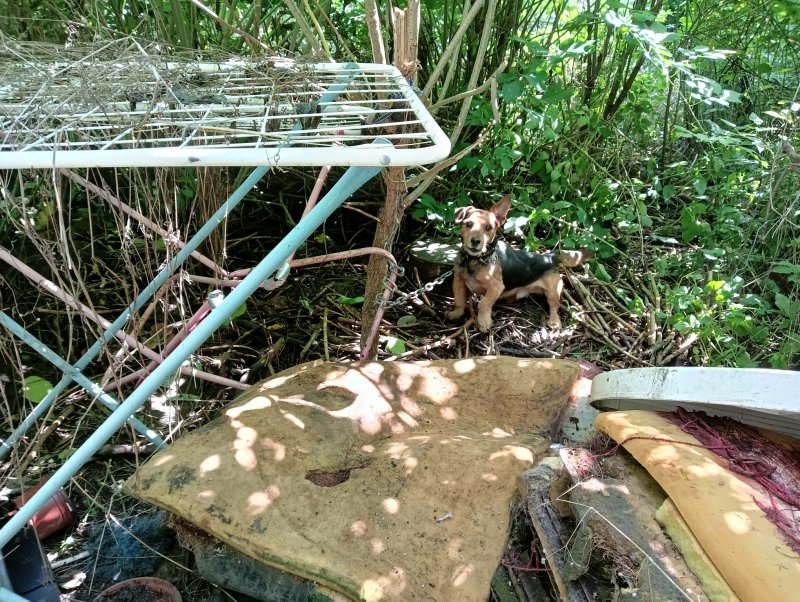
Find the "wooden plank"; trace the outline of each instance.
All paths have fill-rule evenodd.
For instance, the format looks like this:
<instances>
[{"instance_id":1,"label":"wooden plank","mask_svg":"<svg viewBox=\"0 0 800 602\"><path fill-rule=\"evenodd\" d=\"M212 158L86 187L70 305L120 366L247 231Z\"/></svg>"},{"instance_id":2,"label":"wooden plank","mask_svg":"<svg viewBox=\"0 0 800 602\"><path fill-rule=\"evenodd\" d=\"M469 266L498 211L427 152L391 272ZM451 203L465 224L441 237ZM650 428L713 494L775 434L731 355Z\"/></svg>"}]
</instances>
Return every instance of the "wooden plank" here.
<instances>
[{"instance_id":1,"label":"wooden plank","mask_svg":"<svg viewBox=\"0 0 800 602\"><path fill-rule=\"evenodd\" d=\"M565 548L562 534L572 532L572 527L565 527L560 516L551 505L549 494L549 488L555 473L549 467L541 465L522 474L521 478L527 490L526 501L528 512L535 531L539 538L547 565L551 570L549 576L557 588L561 599L567 602L594 602L593 587L583 578L573 582L563 578L567 568L562 552Z\"/></svg>"}]
</instances>

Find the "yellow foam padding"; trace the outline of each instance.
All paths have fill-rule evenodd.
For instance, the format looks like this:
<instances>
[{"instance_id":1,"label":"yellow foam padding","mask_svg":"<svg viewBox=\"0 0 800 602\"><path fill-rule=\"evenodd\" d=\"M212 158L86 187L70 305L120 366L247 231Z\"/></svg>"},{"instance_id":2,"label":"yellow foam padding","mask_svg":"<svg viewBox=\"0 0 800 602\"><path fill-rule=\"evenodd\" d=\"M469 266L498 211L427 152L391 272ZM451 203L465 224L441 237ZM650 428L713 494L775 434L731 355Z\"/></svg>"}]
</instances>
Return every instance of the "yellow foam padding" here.
<instances>
[{"instance_id":1,"label":"yellow foam padding","mask_svg":"<svg viewBox=\"0 0 800 602\"><path fill-rule=\"evenodd\" d=\"M298 366L256 385L231 404L219 419L185 436L150 459L126 485L128 492L177 514L252 558L323 584L350 597L372 600L485 602L506 542L517 477L549 446L550 438L543 435L562 412L579 369L569 361L485 357L431 362L315 363Z\"/></svg>"},{"instance_id":2,"label":"yellow foam padding","mask_svg":"<svg viewBox=\"0 0 800 602\"><path fill-rule=\"evenodd\" d=\"M671 500L668 497L655 513L655 518L664 528L671 539L682 555L687 565L701 583L704 591L710 602L740 602L740 598L736 595L712 562Z\"/></svg>"},{"instance_id":3,"label":"yellow foam padding","mask_svg":"<svg viewBox=\"0 0 800 602\"><path fill-rule=\"evenodd\" d=\"M685 433L663 415L655 412L632 410L604 413L597 417L595 425L619 443L635 436L664 439L669 441L638 439L624 443L624 447L645 467L667 493L708 556L738 597L745 602L797 602L800 598L800 556L787 545L774 524L770 522L754 500L759 499L768 504L766 492L755 482L729 470L727 462L709 450L680 443L700 444L695 438Z\"/></svg>"}]
</instances>

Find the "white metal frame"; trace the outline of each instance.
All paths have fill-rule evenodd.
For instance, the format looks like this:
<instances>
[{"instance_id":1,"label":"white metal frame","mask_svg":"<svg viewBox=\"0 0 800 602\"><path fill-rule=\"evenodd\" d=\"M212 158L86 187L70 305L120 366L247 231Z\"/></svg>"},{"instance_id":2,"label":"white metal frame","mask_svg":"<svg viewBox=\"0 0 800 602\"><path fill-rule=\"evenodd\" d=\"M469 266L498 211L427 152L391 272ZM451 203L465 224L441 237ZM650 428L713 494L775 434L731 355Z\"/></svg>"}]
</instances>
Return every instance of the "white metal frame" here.
<instances>
[{"instance_id":1,"label":"white metal frame","mask_svg":"<svg viewBox=\"0 0 800 602\"><path fill-rule=\"evenodd\" d=\"M451 143L397 68L391 65L322 63L299 65L290 62L266 63L238 60L220 64L201 62L169 62L161 65L128 59L94 64L86 61L68 65L0 64L0 169L83 167L304 166L336 165L357 166L406 166L427 164L447 157ZM97 71L105 73L103 85L87 92Z\"/></svg>"},{"instance_id":2,"label":"white metal frame","mask_svg":"<svg viewBox=\"0 0 800 602\"><path fill-rule=\"evenodd\" d=\"M0 458L9 453L26 430L73 381L115 410L0 530L0 547L5 546L34 515L133 414L146 400L266 280L289 269L287 262L298 247L354 192L384 167L419 165L445 158L450 153L450 142L396 67L355 63L302 65L280 62L272 64L236 61L220 64L194 62L146 64L154 76L143 83L140 62L122 59L105 63L86 77L91 58L61 65L0 60L0 169L53 169L73 167L255 166L252 173L78 361L69 365L0 309L0 324L56 365L64 376L10 438L0 442ZM257 182L274 166L351 166L328 193L134 390L125 400L118 402L81 373L126 323L131 313L140 309ZM253 87L261 70L283 85L263 92ZM164 75L194 73L188 92ZM0 583L0 602L24 599ZM103 89L90 90L94 77L103 77ZM236 74L252 74L240 82ZM284 86L295 77L294 89Z\"/></svg>"}]
</instances>

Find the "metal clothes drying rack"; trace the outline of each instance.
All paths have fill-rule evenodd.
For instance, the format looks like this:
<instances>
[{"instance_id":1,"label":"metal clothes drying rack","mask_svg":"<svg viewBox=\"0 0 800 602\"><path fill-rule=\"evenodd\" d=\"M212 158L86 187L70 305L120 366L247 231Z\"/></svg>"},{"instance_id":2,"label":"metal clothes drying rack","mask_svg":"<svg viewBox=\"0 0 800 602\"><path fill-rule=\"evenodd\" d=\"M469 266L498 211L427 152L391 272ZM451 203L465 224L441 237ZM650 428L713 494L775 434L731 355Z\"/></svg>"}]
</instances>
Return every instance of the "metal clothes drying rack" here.
<instances>
[{"instance_id":1,"label":"metal clothes drying rack","mask_svg":"<svg viewBox=\"0 0 800 602\"><path fill-rule=\"evenodd\" d=\"M109 167L202 166L254 166L253 172L79 359L71 365L1 310L0 323L63 372L62 379L10 436L0 443L0 459L8 455L18 440L73 381L114 411L30 500L0 529L1 549L127 420L157 445L163 443L158 435L132 417L138 408L263 283L276 274L285 277L288 258L344 201L385 167L420 165L447 157L451 143L396 67L374 64L301 64L279 58L206 62L169 59L145 54L131 58L116 58L114 42L80 59L44 62L23 61L9 46L0 60L0 170ZM266 173L276 166L350 166L336 184L220 303L156 366L127 398L119 402L81 372L121 330L133 313L139 310ZM20 601L24 598L0 586L0 601Z\"/></svg>"}]
</instances>

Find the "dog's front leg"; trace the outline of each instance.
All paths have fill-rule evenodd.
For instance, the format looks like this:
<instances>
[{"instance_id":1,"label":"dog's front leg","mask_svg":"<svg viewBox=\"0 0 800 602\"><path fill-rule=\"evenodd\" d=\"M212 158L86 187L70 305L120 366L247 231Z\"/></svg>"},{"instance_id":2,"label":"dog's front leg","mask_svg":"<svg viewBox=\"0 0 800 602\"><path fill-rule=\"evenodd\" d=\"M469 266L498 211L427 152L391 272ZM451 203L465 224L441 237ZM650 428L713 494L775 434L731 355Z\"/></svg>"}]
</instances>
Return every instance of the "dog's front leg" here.
<instances>
[{"instance_id":1,"label":"dog's front leg","mask_svg":"<svg viewBox=\"0 0 800 602\"><path fill-rule=\"evenodd\" d=\"M547 285L545 292L549 308L549 318L547 323L549 327L554 330L560 330L562 325L558 312L563 283L559 274L548 279Z\"/></svg>"},{"instance_id":2,"label":"dog's front leg","mask_svg":"<svg viewBox=\"0 0 800 602\"><path fill-rule=\"evenodd\" d=\"M479 304L477 322L478 329L482 332L488 332L492 325L492 319L491 314L493 306L503 292L505 288L501 277L493 277L488 284L486 292L482 297Z\"/></svg>"},{"instance_id":3,"label":"dog's front leg","mask_svg":"<svg viewBox=\"0 0 800 602\"><path fill-rule=\"evenodd\" d=\"M460 270L456 269L455 268L453 278L454 309L446 314L447 320L459 320L464 314L466 304L467 292L467 286L463 275Z\"/></svg>"}]
</instances>

